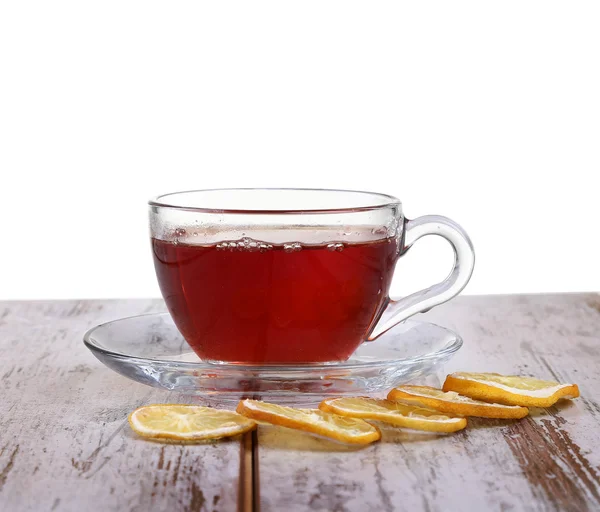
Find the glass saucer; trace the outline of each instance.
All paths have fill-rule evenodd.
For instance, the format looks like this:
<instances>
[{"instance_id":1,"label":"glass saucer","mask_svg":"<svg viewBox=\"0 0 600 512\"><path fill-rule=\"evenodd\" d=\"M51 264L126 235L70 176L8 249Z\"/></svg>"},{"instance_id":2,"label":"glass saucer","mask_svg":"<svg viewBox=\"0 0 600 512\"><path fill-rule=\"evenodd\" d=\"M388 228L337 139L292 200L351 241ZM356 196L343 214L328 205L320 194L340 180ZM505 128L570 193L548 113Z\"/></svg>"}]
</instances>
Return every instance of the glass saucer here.
<instances>
[{"instance_id":1,"label":"glass saucer","mask_svg":"<svg viewBox=\"0 0 600 512\"><path fill-rule=\"evenodd\" d=\"M245 397L290 404L314 403L327 396L359 395L380 395L397 385L431 372L434 367L450 359L463 345L459 335L446 328L429 323L407 320L372 342L364 342L348 361L326 364L251 366L236 364L216 364L202 361L190 348L177 329L168 313L159 313L125 318L106 323L93 328L84 335L84 343L102 363L122 375L143 384L187 394L196 394L219 403L235 401Z\"/></svg>"}]
</instances>

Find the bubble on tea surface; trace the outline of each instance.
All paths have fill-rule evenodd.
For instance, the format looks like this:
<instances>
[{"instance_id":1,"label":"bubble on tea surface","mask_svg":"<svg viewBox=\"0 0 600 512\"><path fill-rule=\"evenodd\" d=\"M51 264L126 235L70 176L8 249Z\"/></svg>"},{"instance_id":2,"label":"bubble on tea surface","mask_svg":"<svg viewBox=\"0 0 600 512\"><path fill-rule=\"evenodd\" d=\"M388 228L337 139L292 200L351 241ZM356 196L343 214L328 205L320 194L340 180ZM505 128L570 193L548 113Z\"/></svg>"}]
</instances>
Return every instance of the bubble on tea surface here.
<instances>
[{"instance_id":1,"label":"bubble on tea surface","mask_svg":"<svg viewBox=\"0 0 600 512\"><path fill-rule=\"evenodd\" d=\"M217 250L232 250L231 246L230 248L230 243L226 241L219 243L216 246Z\"/></svg>"},{"instance_id":2,"label":"bubble on tea surface","mask_svg":"<svg viewBox=\"0 0 600 512\"><path fill-rule=\"evenodd\" d=\"M294 242L290 243L285 243L283 246L284 252L288 253L297 252L298 252L302 250L302 245L298 242Z\"/></svg>"},{"instance_id":3,"label":"bubble on tea surface","mask_svg":"<svg viewBox=\"0 0 600 512\"><path fill-rule=\"evenodd\" d=\"M389 236L395 236L397 233L399 226L398 222L395 218L391 218L388 222L386 226L387 234Z\"/></svg>"},{"instance_id":4,"label":"bubble on tea surface","mask_svg":"<svg viewBox=\"0 0 600 512\"><path fill-rule=\"evenodd\" d=\"M273 248L271 244L252 239L252 238L245 237L240 240L236 241L225 241L220 243L216 245L217 250L239 251L246 252L264 252Z\"/></svg>"},{"instance_id":5,"label":"bubble on tea surface","mask_svg":"<svg viewBox=\"0 0 600 512\"><path fill-rule=\"evenodd\" d=\"M344 244L342 243L330 243L332 244L328 244L327 247L328 250L333 252L334 251L340 252L344 250Z\"/></svg>"},{"instance_id":6,"label":"bubble on tea surface","mask_svg":"<svg viewBox=\"0 0 600 512\"><path fill-rule=\"evenodd\" d=\"M259 250L258 241L252 239L247 237L245 237L239 242L238 243L238 249L241 250L250 252L254 252Z\"/></svg>"},{"instance_id":7,"label":"bubble on tea surface","mask_svg":"<svg viewBox=\"0 0 600 512\"><path fill-rule=\"evenodd\" d=\"M381 227L373 228L371 231L372 234L377 235L386 236L388 233L388 228L384 226L379 226Z\"/></svg>"},{"instance_id":8,"label":"bubble on tea surface","mask_svg":"<svg viewBox=\"0 0 600 512\"><path fill-rule=\"evenodd\" d=\"M180 238L185 237L187 233L185 229L183 228L176 228L174 231L174 237L173 244L178 245L180 242Z\"/></svg>"}]
</instances>

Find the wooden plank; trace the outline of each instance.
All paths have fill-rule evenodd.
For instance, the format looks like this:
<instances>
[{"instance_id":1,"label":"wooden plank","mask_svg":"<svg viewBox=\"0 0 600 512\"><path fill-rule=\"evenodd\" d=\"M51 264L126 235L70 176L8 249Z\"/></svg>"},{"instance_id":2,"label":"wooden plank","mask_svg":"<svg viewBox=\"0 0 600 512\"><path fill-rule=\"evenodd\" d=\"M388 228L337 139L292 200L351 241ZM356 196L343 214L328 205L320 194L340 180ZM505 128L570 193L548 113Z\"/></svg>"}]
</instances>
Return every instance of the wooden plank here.
<instances>
[{"instance_id":1,"label":"wooden plank","mask_svg":"<svg viewBox=\"0 0 600 512\"><path fill-rule=\"evenodd\" d=\"M257 463L256 453L258 447L256 430L244 435L239 479L240 483L240 487L238 509L241 512L248 512L257 511L259 506L258 498L259 494Z\"/></svg>"},{"instance_id":2,"label":"wooden plank","mask_svg":"<svg viewBox=\"0 0 600 512\"><path fill-rule=\"evenodd\" d=\"M78 301L0 302L0 372L2 395L0 399L0 510L108 510L121 511L178 510L193 511L236 510L239 488L240 438L212 444L188 446L164 445L138 439L130 430L126 419L129 412L139 405L160 402L200 402L195 398L178 395L137 384L105 368L82 344L82 334L90 327L98 323L125 316L162 310L164 306L160 300L133 300L129 301Z\"/></svg>"},{"instance_id":3,"label":"wooden plank","mask_svg":"<svg viewBox=\"0 0 600 512\"><path fill-rule=\"evenodd\" d=\"M464 337L465 345L459 354L428 383L440 383L446 372L464 370L527 374L579 384L583 398L545 410L532 410L532 416L521 421L471 420L468 430L452 435L439 436L385 428L382 442L363 449L350 448L289 430L275 427L260 427L258 435L261 511L356 511L379 510L439 511L504 510L518 511L563 510L600 510L600 406L598 400L600 385L600 296L596 294L514 296L462 297L421 317L455 329Z\"/></svg>"}]
</instances>

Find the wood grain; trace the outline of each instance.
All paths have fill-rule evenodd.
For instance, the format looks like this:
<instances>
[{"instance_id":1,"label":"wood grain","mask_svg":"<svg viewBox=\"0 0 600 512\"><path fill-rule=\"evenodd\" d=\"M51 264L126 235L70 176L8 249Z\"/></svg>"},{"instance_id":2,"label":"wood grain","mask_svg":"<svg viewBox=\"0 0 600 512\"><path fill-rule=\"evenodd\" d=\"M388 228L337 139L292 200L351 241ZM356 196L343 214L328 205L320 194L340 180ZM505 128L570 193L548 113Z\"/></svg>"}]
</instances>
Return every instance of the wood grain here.
<instances>
[{"instance_id":1,"label":"wood grain","mask_svg":"<svg viewBox=\"0 0 600 512\"><path fill-rule=\"evenodd\" d=\"M86 510L131 511L171 510L194 511L231 511L238 507L241 438L211 444L188 446L166 445L141 440L132 433L127 423L127 414L139 405L160 402L200 402L197 398L171 394L135 383L105 368L82 344L82 335L90 327L98 323L125 316L163 310L163 302L158 300L134 300L130 301L76 301L0 302L0 378L2 394L0 401L0 511L40 510L57 511Z\"/></svg>"},{"instance_id":2,"label":"wood grain","mask_svg":"<svg viewBox=\"0 0 600 512\"><path fill-rule=\"evenodd\" d=\"M174 510L353 511L436 510L591 511L600 509L600 408L598 394L600 387L600 295L594 294L462 297L427 314L425 318L458 330L466 341L463 349L438 376L428 377L428 384L440 384L446 371L469 370L527 374L580 384L582 398L544 410L532 410L532 416L521 421L471 420L468 430L446 437L383 427L383 441L365 449L352 448L285 429L261 426L257 436L197 446L160 445L135 438L126 424L127 413L140 404L165 401L202 403L197 399L144 387L106 369L84 348L80 337L89 326L119 317L164 309L161 300L9 302L0 303L0 380L3 392L0 401L0 510Z\"/></svg>"},{"instance_id":3,"label":"wood grain","mask_svg":"<svg viewBox=\"0 0 600 512\"><path fill-rule=\"evenodd\" d=\"M550 511L559 510L588 511L600 510L600 402L600 296L596 294L556 295L462 297L421 317L457 330L466 341L463 349L433 381L440 383L446 372L462 370L525 374L579 384L583 398L571 402L565 401L547 410L532 410L532 416L520 421L471 419L467 430L447 436L414 433L385 427L382 442L363 449L351 448L282 428L260 426L259 432L259 466L261 485L261 511L266 512L283 510L291 511L468 511L477 510Z\"/></svg>"}]
</instances>

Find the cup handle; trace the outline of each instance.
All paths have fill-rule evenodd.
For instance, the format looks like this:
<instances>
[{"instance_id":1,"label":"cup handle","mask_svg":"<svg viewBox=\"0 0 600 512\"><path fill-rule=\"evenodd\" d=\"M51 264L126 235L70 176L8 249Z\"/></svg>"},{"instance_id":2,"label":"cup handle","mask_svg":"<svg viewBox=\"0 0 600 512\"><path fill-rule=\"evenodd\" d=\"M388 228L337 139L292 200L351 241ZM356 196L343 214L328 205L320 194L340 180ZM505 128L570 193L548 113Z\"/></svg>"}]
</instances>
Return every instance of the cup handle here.
<instances>
[{"instance_id":1,"label":"cup handle","mask_svg":"<svg viewBox=\"0 0 600 512\"><path fill-rule=\"evenodd\" d=\"M399 323L418 313L424 312L451 299L462 291L470 279L474 268L475 256L473 246L466 232L456 223L450 219L442 216L431 215L420 217L414 220L405 220L400 255L407 251L417 240L426 235L437 235L443 237L452 245L455 255L454 267L448 277L443 281L423 290L414 293L398 300L390 300L382 316L368 337L368 341L372 341Z\"/></svg>"}]
</instances>

